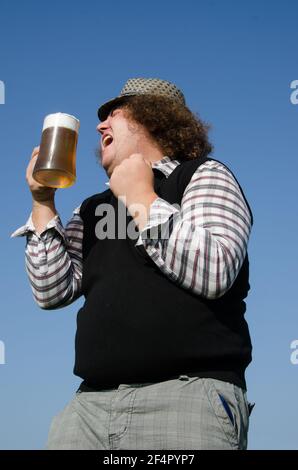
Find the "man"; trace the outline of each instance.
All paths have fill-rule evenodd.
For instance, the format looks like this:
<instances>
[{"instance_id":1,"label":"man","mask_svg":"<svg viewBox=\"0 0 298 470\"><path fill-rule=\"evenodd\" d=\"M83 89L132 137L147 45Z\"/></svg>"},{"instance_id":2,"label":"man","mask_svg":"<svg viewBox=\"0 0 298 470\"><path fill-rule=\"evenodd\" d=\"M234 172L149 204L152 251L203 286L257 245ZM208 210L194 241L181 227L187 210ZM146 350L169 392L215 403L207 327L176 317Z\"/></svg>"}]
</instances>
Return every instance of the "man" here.
<instances>
[{"instance_id":1,"label":"man","mask_svg":"<svg viewBox=\"0 0 298 470\"><path fill-rule=\"evenodd\" d=\"M207 127L187 108L183 94L174 84L163 80L138 78L128 80L119 96L99 107L100 160L109 178L109 189L86 199L75 212L64 230L54 204L54 190L40 185L31 177L39 148L34 149L27 171L27 179L33 198L33 209L27 224L13 235L27 235L26 265L36 303L43 309L59 308L69 304L81 295L85 295L85 302L78 314L76 340L76 355L74 373L84 380L68 406L52 421L47 449L246 449L249 409L246 397L245 369L251 360L251 342L245 318L245 298L249 289L247 245L252 223L252 215L240 186L228 168L218 161L208 158L211 148L207 135Z\"/></svg>"}]
</instances>

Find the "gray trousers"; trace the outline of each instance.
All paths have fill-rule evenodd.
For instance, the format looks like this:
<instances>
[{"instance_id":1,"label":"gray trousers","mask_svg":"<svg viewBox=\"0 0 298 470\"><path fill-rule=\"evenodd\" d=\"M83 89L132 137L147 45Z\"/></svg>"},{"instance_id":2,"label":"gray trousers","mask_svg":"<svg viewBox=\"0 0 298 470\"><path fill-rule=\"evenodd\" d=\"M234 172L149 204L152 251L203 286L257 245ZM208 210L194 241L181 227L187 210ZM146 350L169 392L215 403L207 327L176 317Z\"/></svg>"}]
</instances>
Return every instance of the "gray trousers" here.
<instances>
[{"instance_id":1,"label":"gray trousers","mask_svg":"<svg viewBox=\"0 0 298 470\"><path fill-rule=\"evenodd\" d=\"M246 449L249 415L246 394L242 389L232 384L213 379L206 379L182 375L178 378L156 383L130 384L120 384L118 388L93 392L78 392L68 405L52 421L47 445L47 449L104 450L140 449L161 450L198 449Z\"/></svg>"}]
</instances>

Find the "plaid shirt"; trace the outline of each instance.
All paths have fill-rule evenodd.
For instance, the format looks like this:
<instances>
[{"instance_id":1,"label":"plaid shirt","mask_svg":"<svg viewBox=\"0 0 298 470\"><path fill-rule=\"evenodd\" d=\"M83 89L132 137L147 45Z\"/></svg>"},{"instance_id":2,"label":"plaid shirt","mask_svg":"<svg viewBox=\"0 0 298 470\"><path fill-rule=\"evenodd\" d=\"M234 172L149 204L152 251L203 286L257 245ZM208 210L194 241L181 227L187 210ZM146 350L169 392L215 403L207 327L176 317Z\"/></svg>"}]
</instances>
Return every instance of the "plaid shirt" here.
<instances>
[{"instance_id":1,"label":"plaid shirt","mask_svg":"<svg viewBox=\"0 0 298 470\"><path fill-rule=\"evenodd\" d=\"M151 205L147 224L141 232L135 248L142 244L148 254L161 271L173 281L200 296L211 299L219 298L231 287L239 272L245 257L252 223L249 210L235 179L229 170L222 163L212 160L204 163L196 170L184 192L180 209L158 197ZM33 225L31 215L25 225L14 232L10 237L27 236L27 241L25 253L26 267L35 300L42 309L53 309L65 306L77 299L81 294L83 260L82 255L83 222L79 214L80 206L74 210L71 219L64 228L58 214L49 222L42 233L38 234ZM152 165L168 177L180 162L165 157ZM168 237L148 238L151 230L158 227L161 233L165 227L168 231Z\"/></svg>"}]
</instances>

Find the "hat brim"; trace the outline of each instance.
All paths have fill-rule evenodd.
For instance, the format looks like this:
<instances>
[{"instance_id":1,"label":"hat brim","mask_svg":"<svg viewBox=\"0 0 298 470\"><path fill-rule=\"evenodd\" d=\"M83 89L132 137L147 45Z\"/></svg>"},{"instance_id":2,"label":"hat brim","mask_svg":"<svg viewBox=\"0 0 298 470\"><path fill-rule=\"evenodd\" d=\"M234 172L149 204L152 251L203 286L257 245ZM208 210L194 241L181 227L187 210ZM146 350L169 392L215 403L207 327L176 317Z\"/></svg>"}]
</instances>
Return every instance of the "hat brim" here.
<instances>
[{"instance_id":1,"label":"hat brim","mask_svg":"<svg viewBox=\"0 0 298 470\"><path fill-rule=\"evenodd\" d=\"M124 96L115 98L105 103L101 106L99 107L98 112L98 116L100 120L100 121L104 121L108 116L112 109L123 103L129 99L129 96L133 96L134 95L128 95L128 96Z\"/></svg>"}]
</instances>

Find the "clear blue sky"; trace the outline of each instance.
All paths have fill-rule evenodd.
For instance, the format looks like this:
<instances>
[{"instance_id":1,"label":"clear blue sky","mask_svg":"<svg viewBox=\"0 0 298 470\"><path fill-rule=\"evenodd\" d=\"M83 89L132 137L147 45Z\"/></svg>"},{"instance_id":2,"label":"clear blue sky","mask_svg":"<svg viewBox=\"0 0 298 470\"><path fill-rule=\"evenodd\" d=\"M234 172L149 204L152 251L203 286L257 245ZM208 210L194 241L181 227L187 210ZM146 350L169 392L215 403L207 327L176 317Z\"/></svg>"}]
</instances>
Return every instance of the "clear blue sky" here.
<instances>
[{"instance_id":1,"label":"clear blue sky","mask_svg":"<svg viewBox=\"0 0 298 470\"><path fill-rule=\"evenodd\" d=\"M290 102L290 82L298 79L297 28L298 4L295 0L271 1L201 0L101 1L56 1L47 2L2 0L0 4L0 79L5 85L5 104L0 104L0 145L2 177L1 286L0 340L5 344L6 364L0 364L0 449L43 449L51 419L70 399L80 381L72 375L76 316L83 299L64 309L44 312L35 305L24 268L24 239L10 239L10 234L26 221L30 213L31 197L25 181L25 170L33 147L39 144L43 118L48 113L61 111L76 115L81 121L77 163L77 183L71 188L57 191L57 207L65 224L73 210L86 197L104 189L105 175L96 162L93 149L99 144L96 130L98 105L117 95L126 80L134 76L160 77L174 82L183 89L189 106L212 125L211 139L215 147L214 157L230 166L242 185L254 211L255 223L249 247L251 266L251 292L247 302L247 317L254 347L253 362L247 371L248 398L257 403L250 421L249 449L298 449L297 422L298 365L291 364L291 342L298 338L297 301L297 140L298 106Z\"/></svg>"}]
</instances>

